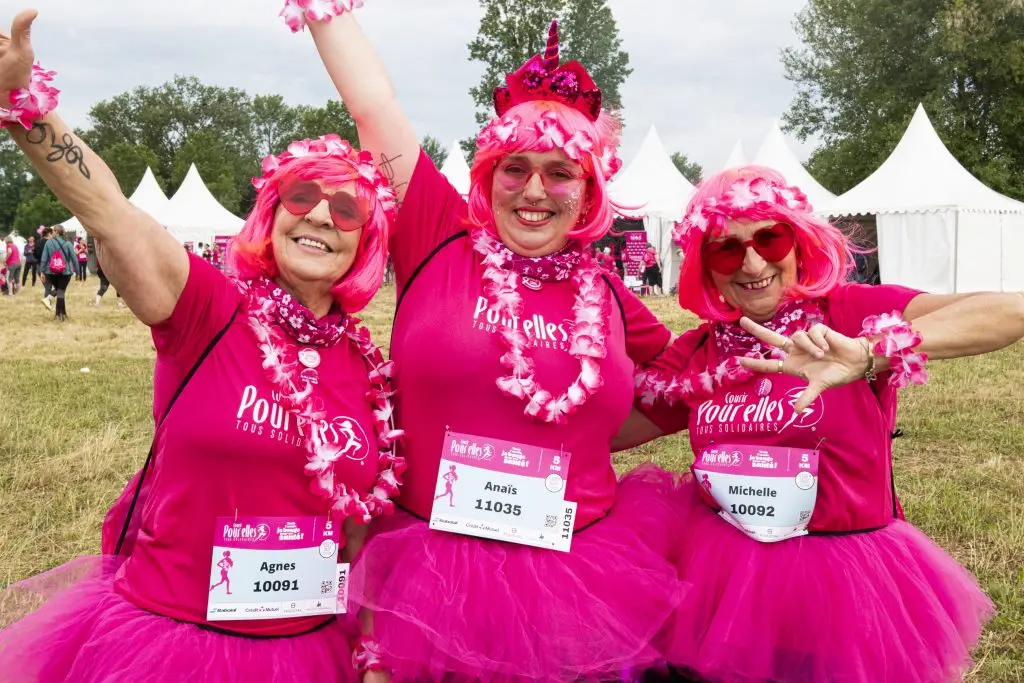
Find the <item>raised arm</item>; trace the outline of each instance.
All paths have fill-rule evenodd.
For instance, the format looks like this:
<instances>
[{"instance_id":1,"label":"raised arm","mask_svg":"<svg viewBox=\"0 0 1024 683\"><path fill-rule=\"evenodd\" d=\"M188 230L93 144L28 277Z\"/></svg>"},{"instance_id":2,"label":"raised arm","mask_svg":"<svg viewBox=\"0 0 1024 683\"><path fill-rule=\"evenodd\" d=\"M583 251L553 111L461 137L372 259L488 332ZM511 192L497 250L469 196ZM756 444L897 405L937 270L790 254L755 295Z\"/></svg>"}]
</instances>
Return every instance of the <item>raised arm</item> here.
<instances>
[{"instance_id":1,"label":"raised arm","mask_svg":"<svg viewBox=\"0 0 1024 683\"><path fill-rule=\"evenodd\" d=\"M17 124L7 128L15 143L21 148L40 176L57 197L79 220L96 241L97 255L105 274L134 313L146 324L161 322L171 316L188 274L188 260L182 246L149 215L133 206L122 194L117 180L101 159L84 144L56 114L50 113L26 130ZM10 38L0 33L0 101L6 102L10 91L29 86L34 56L30 39L31 26L37 14L34 10L24 10L14 19Z\"/></svg>"},{"instance_id":2,"label":"raised arm","mask_svg":"<svg viewBox=\"0 0 1024 683\"><path fill-rule=\"evenodd\" d=\"M346 13L329 21L310 21L309 27L322 60L342 100L355 120L361 149L371 152L397 192L399 200L403 199L419 158L420 145L415 132L398 101L388 72L351 12Z\"/></svg>"}]
</instances>

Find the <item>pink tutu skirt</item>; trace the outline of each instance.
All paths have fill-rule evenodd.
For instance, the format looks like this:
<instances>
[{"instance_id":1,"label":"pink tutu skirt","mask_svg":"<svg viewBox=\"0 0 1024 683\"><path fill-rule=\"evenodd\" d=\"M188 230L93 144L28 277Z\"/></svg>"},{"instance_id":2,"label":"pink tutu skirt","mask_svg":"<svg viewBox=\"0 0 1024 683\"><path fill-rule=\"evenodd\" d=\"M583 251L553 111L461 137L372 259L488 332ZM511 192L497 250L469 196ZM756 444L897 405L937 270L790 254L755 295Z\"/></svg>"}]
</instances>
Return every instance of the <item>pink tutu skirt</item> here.
<instances>
[{"instance_id":1,"label":"pink tutu skirt","mask_svg":"<svg viewBox=\"0 0 1024 683\"><path fill-rule=\"evenodd\" d=\"M574 536L570 554L430 530L425 522L402 512L376 522L370 539L353 568L351 599L373 611L373 630L398 681L479 681L483 682L620 680L660 663L660 654L653 642L686 593L667 557L670 537L679 522L672 494L677 485L670 474L648 466L621 480L617 503L609 515Z\"/></svg>"},{"instance_id":2,"label":"pink tutu skirt","mask_svg":"<svg viewBox=\"0 0 1024 683\"><path fill-rule=\"evenodd\" d=\"M681 578L694 587L672 624L665 650L670 663L716 683L945 683L959 680L970 664L970 652L994 608L972 575L922 533L905 521L895 521L879 531L842 536L806 536L771 544L756 542L728 524L700 500L693 485L681 498L688 524L680 536L678 563Z\"/></svg>"},{"instance_id":3,"label":"pink tutu skirt","mask_svg":"<svg viewBox=\"0 0 1024 683\"><path fill-rule=\"evenodd\" d=\"M348 646L349 625L337 620L306 634L281 638L252 638L223 634L148 612L128 602L113 590L113 572L100 558L84 558L9 588L0 598L5 616L43 598L44 594L74 575L71 586L50 596L41 607L0 631L0 683L217 683L244 681L248 683L359 683L351 667L351 652Z\"/></svg>"}]
</instances>

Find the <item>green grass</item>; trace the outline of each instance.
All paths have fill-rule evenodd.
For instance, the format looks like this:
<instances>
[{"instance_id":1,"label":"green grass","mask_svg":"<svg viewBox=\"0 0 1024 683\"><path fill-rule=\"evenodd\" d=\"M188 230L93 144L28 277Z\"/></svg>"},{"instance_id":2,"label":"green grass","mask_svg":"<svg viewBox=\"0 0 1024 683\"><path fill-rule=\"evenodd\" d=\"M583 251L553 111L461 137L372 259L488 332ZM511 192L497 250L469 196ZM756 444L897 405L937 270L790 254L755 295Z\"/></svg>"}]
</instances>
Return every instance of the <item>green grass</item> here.
<instances>
[{"instance_id":1,"label":"green grass","mask_svg":"<svg viewBox=\"0 0 1024 683\"><path fill-rule=\"evenodd\" d=\"M152 433L151 382L154 353L148 331L125 310L115 310L112 292L99 310L92 306L95 278L84 287L74 282L69 296L70 322L57 324L39 302L40 288L13 298L0 298L0 533L0 587L98 549L100 525L105 511L144 459ZM932 364L930 384L903 393L899 423L907 437L895 441L897 484L909 518L970 569L999 608L976 653L977 665L966 680L989 683L1024 683L1024 373L1024 343L990 356ZM670 469L688 468L690 453L686 437L673 436L620 455L616 463L622 470L651 459ZM386 287L362 317L385 348L389 337L395 290ZM684 330L695 322L667 298L647 300L653 311L674 330Z\"/></svg>"}]
</instances>

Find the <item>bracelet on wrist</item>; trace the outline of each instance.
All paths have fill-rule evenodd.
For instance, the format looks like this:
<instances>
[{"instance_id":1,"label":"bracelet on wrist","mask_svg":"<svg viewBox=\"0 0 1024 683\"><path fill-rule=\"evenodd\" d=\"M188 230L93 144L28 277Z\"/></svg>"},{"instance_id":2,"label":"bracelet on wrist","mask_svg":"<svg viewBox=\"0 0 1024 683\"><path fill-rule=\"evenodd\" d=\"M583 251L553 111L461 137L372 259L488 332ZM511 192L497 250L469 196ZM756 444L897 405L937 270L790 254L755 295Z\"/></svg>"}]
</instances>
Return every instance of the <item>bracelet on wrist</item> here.
<instances>
[{"instance_id":1,"label":"bracelet on wrist","mask_svg":"<svg viewBox=\"0 0 1024 683\"><path fill-rule=\"evenodd\" d=\"M877 343L869 344L870 364L865 376L870 381L874 375L876 355L890 359L890 371L889 384L897 388L903 388L911 384L925 384L929 378L926 368L927 354L916 352L916 348L922 341L921 335L913 330L910 324L904 320L897 310L891 313L878 316L870 316L864 319L861 337L878 338Z\"/></svg>"},{"instance_id":2,"label":"bracelet on wrist","mask_svg":"<svg viewBox=\"0 0 1024 683\"><path fill-rule=\"evenodd\" d=\"M363 6L363 0L286 0L284 7L280 13L293 33L302 31L309 21L329 21L333 18Z\"/></svg>"},{"instance_id":3,"label":"bracelet on wrist","mask_svg":"<svg viewBox=\"0 0 1024 683\"><path fill-rule=\"evenodd\" d=\"M28 87L15 89L10 92L10 108L0 107L0 127L10 127L14 125L20 125L26 130L31 130L33 125L57 107L59 96L59 90L49 85L55 75L54 71L47 71L37 64L32 67L31 79Z\"/></svg>"},{"instance_id":4,"label":"bracelet on wrist","mask_svg":"<svg viewBox=\"0 0 1024 683\"><path fill-rule=\"evenodd\" d=\"M391 673L384 663L380 643L371 637L363 636L357 640L352 652L352 667L361 678L366 673L372 671Z\"/></svg>"}]
</instances>

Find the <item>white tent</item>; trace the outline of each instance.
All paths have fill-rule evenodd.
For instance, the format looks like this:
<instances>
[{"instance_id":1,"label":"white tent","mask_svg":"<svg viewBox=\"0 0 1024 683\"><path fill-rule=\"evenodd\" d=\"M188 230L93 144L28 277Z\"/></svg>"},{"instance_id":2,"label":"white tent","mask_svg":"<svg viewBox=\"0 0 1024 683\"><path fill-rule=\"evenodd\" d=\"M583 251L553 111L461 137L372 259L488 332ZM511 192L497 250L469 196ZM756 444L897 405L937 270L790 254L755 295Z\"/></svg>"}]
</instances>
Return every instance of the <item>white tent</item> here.
<instances>
[{"instance_id":1,"label":"white tent","mask_svg":"<svg viewBox=\"0 0 1024 683\"><path fill-rule=\"evenodd\" d=\"M143 177L135 190L129 199L131 203L142 210L154 215L165 208L169 201L157 182L151 169L147 167ZM75 216L62 223L68 233L73 231L80 236L84 236L87 232Z\"/></svg>"},{"instance_id":2,"label":"white tent","mask_svg":"<svg viewBox=\"0 0 1024 683\"><path fill-rule=\"evenodd\" d=\"M663 145L655 128L652 124L634 160L614 178L609 189L611 199L622 208L621 212L627 217L644 219L649 242L658 250L662 268L664 291L668 292L678 278L677 268L673 266L676 250L672 238L672 227L682 216L686 206L694 192L694 187L678 170Z\"/></svg>"},{"instance_id":3,"label":"white tent","mask_svg":"<svg viewBox=\"0 0 1024 683\"><path fill-rule=\"evenodd\" d=\"M831 216L877 214L879 264L882 282L900 284L938 293L990 290L1015 291L1024 290L1024 269L1010 261L1024 250L1024 204L997 193L972 176L948 151L933 128L923 107L919 105L904 136L886 161L868 178L825 208Z\"/></svg>"},{"instance_id":4,"label":"white tent","mask_svg":"<svg viewBox=\"0 0 1024 683\"><path fill-rule=\"evenodd\" d=\"M800 188L807 196L813 208L818 211L833 201L835 196L814 179L799 160L787 143L777 121L773 121L769 132L753 160L753 164L769 167L781 173L787 182Z\"/></svg>"},{"instance_id":5,"label":"white tent","mask_svg":"<svg viewBox=\"0 0 1024 683\"><path fill-rule=\"evenodd\" d=\"M238 233L245 222L223 207L208 190L194 164L189 169L180 187L164 208L156 212L153 216L177 239L182 242L212 242L215 235L233 235Z\"/></svg>"},{"instance_id":6,"label":"white tent","mask_svg":"<svg viewBox=\"0 0 1024 683\"><path fill-rule=\"evenodd\" d=\"M129 201L139 208L153 215L163 210L170 201L160 187L151 169L147 167L143 177L133 194L129 197Z\"/></svg>"},{"instance_id":7,"label":"white tent","mask_svg":"<svg viewBox=\"0 0 1024 683\"><path fill-rule=\"evenodd\" d=\"M737 140L728 159L721 169L722 171L747 165L749 162L741 140Z\"/></svg>"},{"instance_id":8,"label":"white tent","mask_svg":"<svg viewBox=\"0 0 1024 683\"><path fill-rule=\"evenodd\" d=\"M440 171L449 181L462 196L468 196L470 185L470 168L464 157L458 139L452 145L448 155Z\"/></svg>"}]
</instances>

